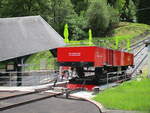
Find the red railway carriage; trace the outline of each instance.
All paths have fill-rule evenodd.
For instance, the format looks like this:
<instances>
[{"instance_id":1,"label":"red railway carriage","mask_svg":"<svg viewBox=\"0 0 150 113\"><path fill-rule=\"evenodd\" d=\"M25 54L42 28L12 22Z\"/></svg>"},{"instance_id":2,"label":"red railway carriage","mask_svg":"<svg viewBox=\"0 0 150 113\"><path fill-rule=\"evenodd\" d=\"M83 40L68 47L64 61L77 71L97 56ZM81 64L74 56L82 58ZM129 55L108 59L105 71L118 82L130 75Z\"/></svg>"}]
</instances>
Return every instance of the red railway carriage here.
<instances>
[{"instance_id":1,"label":"red railway carriage","mask_svg":"<svg viewBox=\"0 0 150 113\"><path fill-rule=\"evenodd\" d=\"M124 52L124 57L123 61L124 61L123 65L125 66L129 66L133 65L133 59L134 55L126 52Z\"/></svg>"},{"instance_id":2,"label":"red railway carriage","mask_svg":"<svg viewBox=\"0 0 150 113\"><path fill-rule=\"evenodd\" d=\"M113 77L117 75L119 75L121 79L122 78L121 75L123 75L126 70L127 70L128 66L133 66L133 54L121 51L114 50L100 47L92 46L86 46L82 47L62 47L57 49L57 60L61 67L62 66L67 66L71 67L71 70L75 70L78 76L77 79L74 79L74 78L68 82L72 85L68 86L69 87L73 88L75 86L84 86L80 84L84 83L88 86L99 84L103 82L106 82L107 73L114 73L115 71L115 74L111 74L109 75ZM72 84L76 84L77 83L81 85L74 85ZM92 77L88 75L91 73ZM85 82L86 79L86 83Z\"/></svg>"},{"instance_id":3,"label":"red railway carriage","mask_svg":"<svg viewBox=\"0 0 150 113\"><path fill-rule=\"evenodd\" d=\"M122 60L124 56L124 53L120 51L113 51L113 57L112 55L113 62L113 66L122 66L123 62L122 64L123 61Z\"/></svg>"},{"instance_id":4,"label":"red railway carriage","mask_svg":"<svg viewBox=\"0 0 150 113\"><path fill-rule=\"evenodd\" d=\"M105 48L98 47L92 46L94 47L68 47L58 48L57 51L57 56L58 62L62 64L63 65L68 65L72 66L74 63L74 66L80 66L78 65L86 66L90 66L101 67L107 64L110 65L112 65L112 59L109 59L110 55L109 57L109 50ZM111 64L109 64L110 62ZM63 64L64 63L66 64Z\"/></svg>"},{"instance_id":5,"label":"red railway carriage","mask_svg":"<svg viewBox=\"0 0 150 113\"><path fill-rule=\"evenodd\" d=\"M95 60L95 55L96 47L83 47L85 48L81 47L62 47L64 48L59 48L57 49L58 55L57 53L58 62L94 62Z\"/></svg>"},{"instance_id":6,"label":"red railway carriage","mask_svg":"<svg viewBox=\"0 0 150 113\"><path fill-rule=\"evenodd\" d=\"M58 61L61 65L68 66L92 66L96 67L111 66L129 66L133 65L133 54L125 52L114 50L104 48L100 47L92 46L93 47L88 46L90 47L66 47L58 48L57 51L57 57Z\"/></svg>"}]
</instances>

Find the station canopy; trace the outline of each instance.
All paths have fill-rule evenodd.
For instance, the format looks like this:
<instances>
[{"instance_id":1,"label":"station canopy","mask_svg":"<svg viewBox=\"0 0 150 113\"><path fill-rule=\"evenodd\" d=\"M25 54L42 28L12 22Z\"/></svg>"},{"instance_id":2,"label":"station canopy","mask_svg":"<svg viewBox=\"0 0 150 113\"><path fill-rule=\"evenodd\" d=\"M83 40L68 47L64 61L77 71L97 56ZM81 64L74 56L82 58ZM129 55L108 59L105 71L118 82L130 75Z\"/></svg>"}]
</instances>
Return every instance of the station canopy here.
<instances>
[{"instance_id":1,"label":"station canopy","mask_svg":"<svg viewBox=\"0 0 150 113\"><path fill-rule=\"evenodd\" d=\"M42 51L53 49L59 47L64 46L65 44L62 37L40 16L29 16L27 17L6 18L0 18L0 61L2 61L28 55Z\"/></svg>"}]
</instances>

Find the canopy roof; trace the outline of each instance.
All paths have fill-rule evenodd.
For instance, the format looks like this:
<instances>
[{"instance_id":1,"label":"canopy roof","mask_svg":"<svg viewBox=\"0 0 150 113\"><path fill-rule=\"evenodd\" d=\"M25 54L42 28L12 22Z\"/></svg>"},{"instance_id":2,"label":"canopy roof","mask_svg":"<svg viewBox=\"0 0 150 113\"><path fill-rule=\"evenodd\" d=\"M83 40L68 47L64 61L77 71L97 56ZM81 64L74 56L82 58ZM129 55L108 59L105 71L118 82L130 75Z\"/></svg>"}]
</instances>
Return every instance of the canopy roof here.
<instances>
[{"instance_id":1,"label":"canopy roof","mask_svg":"<svg viewBox=\"0 0 150 113\"><path fill-rule=\"evenodd\" d=\"M0 61L2 61L18 57L24 56L42 51L52 49L59 47L66 45L65 44L62 37L40 16L28 16L30 17L25 17L7 18L0 18Z\"/></svg>"}]
</instances>

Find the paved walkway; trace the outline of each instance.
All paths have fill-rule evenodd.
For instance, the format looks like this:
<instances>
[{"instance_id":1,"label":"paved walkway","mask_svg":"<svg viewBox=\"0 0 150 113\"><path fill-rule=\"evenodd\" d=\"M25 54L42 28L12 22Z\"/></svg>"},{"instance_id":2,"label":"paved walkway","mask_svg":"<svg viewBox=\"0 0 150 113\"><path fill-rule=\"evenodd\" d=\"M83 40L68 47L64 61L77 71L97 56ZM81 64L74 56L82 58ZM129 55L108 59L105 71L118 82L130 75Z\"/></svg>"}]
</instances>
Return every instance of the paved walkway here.
<instances>
[{"instance_id":1,"label":"paved walkway","mask_svg":"<svg viewBox=\"0 0 150 113\"><path fill-rule=\"evenodd\" d=\"M100 113L98 108L94 105L86 101L77 100L71 99L57 98L54 97L40 101L28 104L13 108L9 109L10 110L1 111L1 113Z\"/></svg>"}]
</instances>

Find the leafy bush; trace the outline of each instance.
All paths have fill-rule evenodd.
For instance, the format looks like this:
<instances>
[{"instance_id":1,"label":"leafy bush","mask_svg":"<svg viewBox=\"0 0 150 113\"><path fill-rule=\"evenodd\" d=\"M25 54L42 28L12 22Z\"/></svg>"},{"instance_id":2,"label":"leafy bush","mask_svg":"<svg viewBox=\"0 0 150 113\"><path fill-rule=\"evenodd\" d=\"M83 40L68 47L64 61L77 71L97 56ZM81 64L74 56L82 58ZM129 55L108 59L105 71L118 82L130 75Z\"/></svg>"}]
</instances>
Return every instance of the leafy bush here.
<instances>
[{"instance_id":1,"label":"leafy bush","mask_svg":"<svg viewBox=\"0 0 150 113\"><path fill-rule=\"evenodd\" d=\"M75 14L71 15L69 15L66 19L66 24L67 22L69 26L70 36L68 37L72 37L69 39L74 40L80 40L85 38L86 36L87 38L87 34L84 29L87 27L87 22L84 16L85 15L81 13L80 15Z\"/></svg>"},{"instance_id":2,"label":"leafy bush","mask_svg":"<svg viewBox=\"0 0 150 113\"><path fill-rule=\"evenodd\" d=\"M118 17L119 19L118 12L118 11L113 8L113 7L106 3L108 2L104 0L94 0L92 1L91 2L91 3L87 11L87 15L88 27L92 29L93 31L94 36L100 36L107 35L105 34L109 31L107 30L112 30L108 28L111 26L113 26L114 22L116 25L118 22Z\"/></svg>"}]
</instances>

